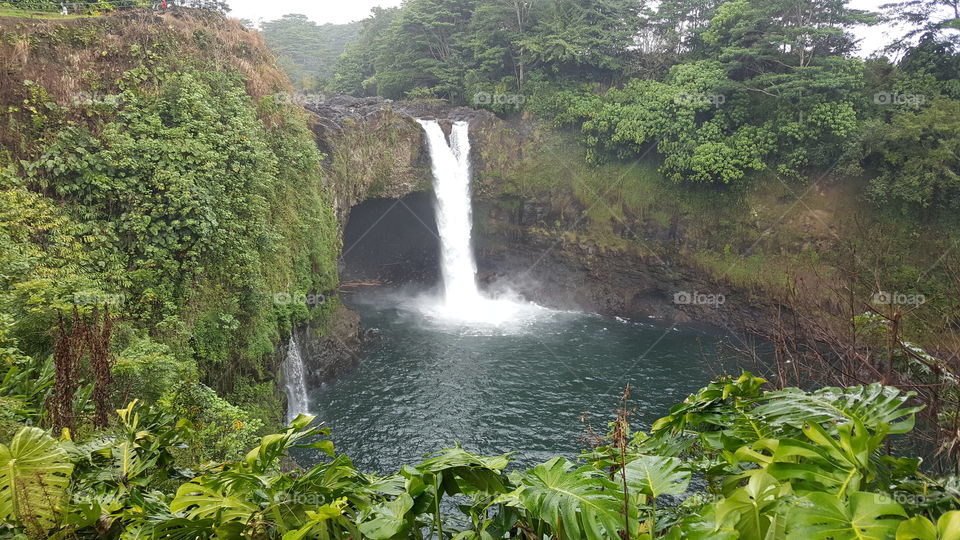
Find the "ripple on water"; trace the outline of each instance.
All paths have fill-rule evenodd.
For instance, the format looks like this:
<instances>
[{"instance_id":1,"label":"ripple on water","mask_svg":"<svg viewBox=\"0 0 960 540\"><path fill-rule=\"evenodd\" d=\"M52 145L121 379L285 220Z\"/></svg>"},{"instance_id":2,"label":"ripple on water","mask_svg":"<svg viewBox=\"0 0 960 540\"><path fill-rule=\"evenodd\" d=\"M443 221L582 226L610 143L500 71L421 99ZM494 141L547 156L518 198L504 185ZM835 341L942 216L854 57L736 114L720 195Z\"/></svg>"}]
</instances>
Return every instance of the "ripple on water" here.
<instances>
[{"instance_id":1,"label":"ripple on water","mask_svg":"<svg viewBox=\"0 0 960 540\"><path fill-rule=\"evenodd\" d=\"M514 451L517 466L531 466L558 454L574 458L585 445L585 426L580 420L583 415L594 429L602 432L615 414L624 385L631 383L631 403L641 429L712 378L712 372L701 361L703 350L709 355L721 337L689 329L611 319L581 313L550 310L526 304L511 324L488 324L443 321L427 308L424 298L372 290L356 294L350 301L367 326L380 329L376 343L367 350L360 365L335 383L313 390L311 408L325 424L331 427L337 448L351 456L359 467L370 472L390 473L398 470L401 464L418 462L425 455L458 442L471 451L492 455ZM306 463L321 458L305 449L298 457Z\"/></svg>"}]
</instances>

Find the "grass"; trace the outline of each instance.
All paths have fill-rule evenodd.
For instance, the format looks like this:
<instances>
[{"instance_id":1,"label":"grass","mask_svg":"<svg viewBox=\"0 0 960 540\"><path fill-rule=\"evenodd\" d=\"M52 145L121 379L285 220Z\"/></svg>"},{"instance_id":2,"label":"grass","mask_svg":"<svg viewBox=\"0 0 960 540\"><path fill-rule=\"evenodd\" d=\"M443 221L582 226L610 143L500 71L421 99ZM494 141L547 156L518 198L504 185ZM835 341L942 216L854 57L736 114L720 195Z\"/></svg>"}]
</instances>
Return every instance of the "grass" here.
<instances>
[{"instance_id":1,"label":"grass","mask_svg":"<svg viewBox=\"0 0 960 540\"><path fill-rule=\"evenodd\" d=\"M77 14L63 15L57 12L52 12L33 10L26 10L11 8L0 8L0 17L24 18L37 19L72 19L92 17L97 15Z\"/></svg>"}]
</instances>

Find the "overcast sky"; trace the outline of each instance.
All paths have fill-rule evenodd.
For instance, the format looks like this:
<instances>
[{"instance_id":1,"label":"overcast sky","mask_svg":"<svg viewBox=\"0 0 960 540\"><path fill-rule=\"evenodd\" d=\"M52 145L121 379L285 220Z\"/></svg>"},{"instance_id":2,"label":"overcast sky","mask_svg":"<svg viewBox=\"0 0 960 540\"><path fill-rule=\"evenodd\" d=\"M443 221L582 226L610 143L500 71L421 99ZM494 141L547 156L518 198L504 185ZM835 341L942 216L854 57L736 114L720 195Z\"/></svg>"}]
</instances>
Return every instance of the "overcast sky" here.
<instances>
[{"instance_id":1,"label":"overcast sky","mask_svg":"<svg viewBox=\"0 0 960 540\"><path fill-rule=\"evenodd\" d=\"M344 23L362 19L368 16L372 7L377 6L385 7L399 5L402 0L227 0L232 10L229 14L234 17L248 19L255 22L276 19L288 13L301 13L318 23ZM856 33L863 39L862 52L870 53L888 43L890 39L885 35L890 29L873 27ZM890 2L892 0L851 0L850 6L859 9L877 10L880 5Z\"/></svg>"},{"instance_id":2,"label":"overcast sky","mask_svg":"<svg viewBox=\"0 0 960 540\"><path fill-rule=\"evenodd\" d=\"M231 8L230 16L248 19L252 21L277 19L285 14L294 13L303 14L318 23L335 23L340 24L362 19L368 16L372 7L377 6L398 6L402 0L226 0Z\"/></svg>"}]
</instances>

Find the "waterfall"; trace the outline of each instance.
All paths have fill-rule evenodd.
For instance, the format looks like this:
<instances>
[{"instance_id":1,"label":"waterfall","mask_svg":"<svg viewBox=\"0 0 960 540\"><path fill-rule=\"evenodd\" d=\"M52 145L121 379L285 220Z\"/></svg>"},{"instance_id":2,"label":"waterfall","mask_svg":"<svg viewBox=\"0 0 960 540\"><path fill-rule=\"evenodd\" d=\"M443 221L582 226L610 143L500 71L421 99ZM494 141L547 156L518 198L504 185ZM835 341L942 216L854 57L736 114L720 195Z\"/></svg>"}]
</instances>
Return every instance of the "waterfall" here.
<instances>
[{"instance_id":1,"label":"waterfall","mask_svg":"<svg viewBox=\"0 0 960 540\"><path fill-rule=\"evenodd\" d=\"M520 316L530 317L543 312L543 308L529 303L520 302L510 297L490 298L477 287L477 267L471 243L472 227L469 125L461 121L454 122L448 141L437 120L418 120L426 135L434 179L435 211L441 251L440 264L442 283L442 298L429 300L422 309L435 319L460 325L467 324L472 328L478 325L491 325L499 327L506 324L516 324Z\"/></svg>"},{"instance_id":2,"label":"waterfall","mask_svg":"<svg viewBox=\"0 0 960 540\"><path fill-rule=\"evenodd\" d=\"M294 419L300 414L309 414L309 402L307 393L305 368L302 357L300 348L293 335L291 335L288 345L286 358L281 366L281 371L287 398L287 423Z\"/></svg>"},{"instance_id":3,"label":"waterfall","mask_svg":"<svg viewBox=\"0 0 960 540\"><path fill-rule=\"evenodd\" d=\"M426 132L431 159L436 199L436 217L441 247L441 275L443 280L444 300L447 305L456 305L462 308L477 304L482 298L476 284L476 266L471 244L472 219L471 215L469 142L468 131L469 127L466 122L455 122L452 127L449 146L439 123L434 120L418 120Z\"/></svg>"}]
</instances>

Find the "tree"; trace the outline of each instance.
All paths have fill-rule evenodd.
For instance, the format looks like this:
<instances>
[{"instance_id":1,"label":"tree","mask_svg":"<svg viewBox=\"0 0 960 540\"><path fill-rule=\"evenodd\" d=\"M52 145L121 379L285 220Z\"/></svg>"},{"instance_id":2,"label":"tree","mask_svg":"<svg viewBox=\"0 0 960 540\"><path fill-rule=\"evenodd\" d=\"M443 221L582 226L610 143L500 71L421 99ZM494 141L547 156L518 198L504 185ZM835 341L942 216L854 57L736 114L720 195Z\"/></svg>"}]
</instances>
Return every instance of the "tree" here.
<instances>
[{"instance_id":1,"label":"tree","mask_svg":"<svg viewBox=\"0 0 960 540\"><path fill-rule=\"evenodd\" d=\"M888 125L873 125L879 134L875 152L881 156L880 175L871 181L870 193L878 202L898 204L907 209L916 210L928 208L955 209L960 208L960 100L936 99L929 106L917 111L907 109L895 115Z\"/></svg>"},{"instance_id":2,"label":"tree","mask_svg":"<svg viewBox=\"0 0 960 540\"><path fill-rule=\"evenodd\" d=\"M539 64L546 70L556 75L575 76L580 79L593 80L612 77L623 65L626 56L641 25L640 4L632 0L558 0L544 4L537 14L537 22L530 36L521 40L520 45L529 52L531 61Z\"/></svg>"},{"instance_id":3,"label":"tree","mask_svg":"<svg viewBox=\"0 0 960 540\"><path fill-rule=\"evenodd\" d=\"M338 25L330 24L318 25L301 14L288 14L279 19L262 23L261 28L264 38L270 48L277 52L282 65L296 88L303 90L311 90L316 89L333 76L335 63L348 44L354 42L360 34L361 26L360 22Z\"/></svg>"},{"instance_id":4,"label":"tree","mask_svg":"<svg viewBox=\"0 0 960 540\"><path fill-rule=\"evenodd\" d=\"M891 44L891 48L895 50L901 50L910 48L912 42L932 39L937 41L951 39L955 41L960 34L960 0L908 0L899 2L885 4L881 6L886 20L905 24L910 28L905 34Z\"/></svg>"},{"instance_id":5,"label":"tree","mask_svg":"<svg viewBox=\"0 0 960 540\"><path fill-rule=\"evenodd\" d=\"M845 0L773 0L762 2L736 0L722 5L702 36L705 42L717 48L728 75L750 97L748 106L755 117L766 118L777 133L776 161L780 172L792 176L809 167L831 167L846 150L845 140L857 127L857 102L863 82L863 65L860 60L848 57L855 47L855 40L848 30L853 25L873 22L874 18L867 12L848 8Z\"/></svg>"}]
</instances>

